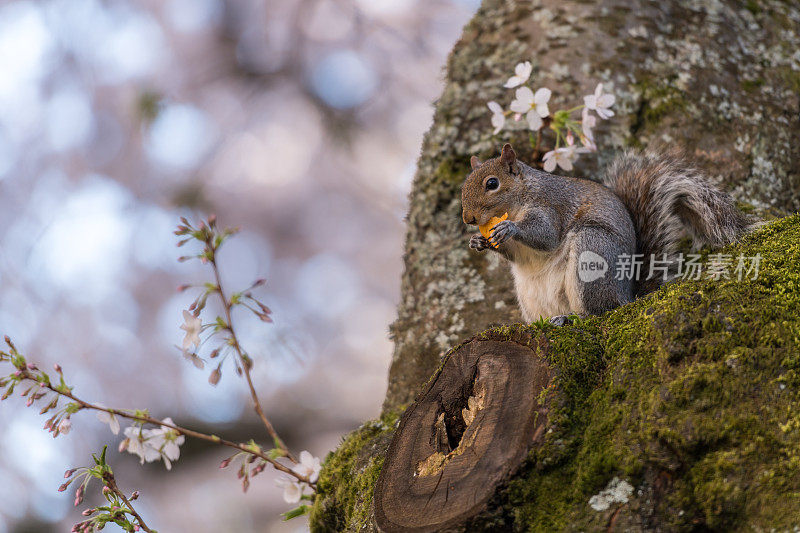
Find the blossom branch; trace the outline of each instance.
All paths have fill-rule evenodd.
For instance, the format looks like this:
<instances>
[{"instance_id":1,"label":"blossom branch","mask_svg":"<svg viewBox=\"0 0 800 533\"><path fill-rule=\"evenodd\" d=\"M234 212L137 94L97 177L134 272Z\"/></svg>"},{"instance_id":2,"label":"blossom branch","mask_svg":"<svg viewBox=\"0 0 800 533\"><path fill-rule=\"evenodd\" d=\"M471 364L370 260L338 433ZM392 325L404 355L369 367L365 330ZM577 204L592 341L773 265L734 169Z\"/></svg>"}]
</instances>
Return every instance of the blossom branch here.
<instances>
[{"instance_id":1,"label":"blossom branch","mask_svg":"<svg viewBox=\"0 0 800 533\"><path fill-rule=\"evenodd\" d=\"M216 227L216 219L212 214L206 223L202 220L198 228L193 228L186 218L180 219L183 225L178 227L175 235L189 235L190 237L179 242L180 247L193 238L204 244L203 252L197 256L205 264L210 264L216 282L206 284L206 290L189 309L194 311L196 317L204 306L209 295L216 293L221 301L224 312L224 318L218 317L215 325L214 334L224 330L228 335L226 342L228 348L232 348L236 354L237 366L244 374L253 403L254 409L259 417L278 450L293 463L297 464L298 460L293 456L265 414L252 380L251 371L253 362L241 345L233 324L232 311L235 305L244 305L265 322L272 322L269 309L250 294L249 289L243 293L235 293L229 297L223 287L217 257L218 250L229 236L238 231L229 229L218 231ZM189 317L184 328L187 332L187 338L184 342L184 351L187 347L187 342L194 341L196 345L200 336L188 332L195 329L200 322L199 318L193 319ZM210 380L214 384L219 378L219 368ZM241 299L244 297L254 303L260 310L254 308ZM263 283L260 279L249 288L251 289ZM211 357L215 357L219 353L218 349ZM181 260L189 259L189 256L184 256Z\"/></svg>"},{"instance_id":2,"label":"blossom branch","mask_svg":"<svg viewBox=\"0 0 800 533\"><path fill-rule=\"evenodd\" d=\"M167 427L174 430L183 435L193 438L233 448L259 458L268 463L278 470L291 476L315 489L315 483L311 482L308 476L302 475L282 464L266 453L256 443L242 444L227 440L215 435L210 435L179 426L167 420L159 420L141 412L131 413L122 410L107 408L103 406L90 403L74 395L69 388L63 385L55 386L49 380L33 373L26 365L22 364L13 375L20 381L28 379L39 383L39 387L47 389L62 397L68 398L77 405L77 409L71 409L72 413L82 409L92 410L144 423Z\"/></svg>"}]
</instances>

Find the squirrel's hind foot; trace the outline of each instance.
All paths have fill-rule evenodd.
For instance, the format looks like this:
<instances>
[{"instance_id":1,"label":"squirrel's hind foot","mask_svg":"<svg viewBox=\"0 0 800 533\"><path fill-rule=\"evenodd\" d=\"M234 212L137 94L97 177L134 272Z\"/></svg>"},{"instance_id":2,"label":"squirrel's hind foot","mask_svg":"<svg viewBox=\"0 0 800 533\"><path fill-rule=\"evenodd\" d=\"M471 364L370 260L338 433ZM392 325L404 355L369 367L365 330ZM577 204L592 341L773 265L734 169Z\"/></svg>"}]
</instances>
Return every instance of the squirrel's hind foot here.
<instances>
[{"instance_id":1,"label":"squirrel's hind foot","mask_svg":"<svg viewBox=\"0 0 800 533\"><path fill-rule=\"evenodd\" d=\"M549 323L557 327L561 327L571 325L577 317L573 314L571 315L557 315L548 319Z\"/></svg>"}]
</instances>

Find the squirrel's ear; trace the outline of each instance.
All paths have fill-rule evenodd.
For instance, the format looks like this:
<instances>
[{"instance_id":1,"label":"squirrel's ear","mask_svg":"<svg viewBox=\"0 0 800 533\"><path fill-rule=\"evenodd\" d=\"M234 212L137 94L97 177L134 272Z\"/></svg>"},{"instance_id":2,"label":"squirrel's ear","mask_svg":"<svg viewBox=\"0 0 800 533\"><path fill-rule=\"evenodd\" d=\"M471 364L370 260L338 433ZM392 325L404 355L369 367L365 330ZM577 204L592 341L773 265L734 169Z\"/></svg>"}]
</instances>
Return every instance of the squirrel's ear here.
<instances>
[{"instance_id":1,"label":"squirrel's ear","mask_svg":"<svg viewBox=\"0 0 800 533\"><path fill-rule=\"evenodd\" d=\"M472 170L475 170L479 168L482 164L482 163L477 156L472 156L470 160L470 162Z\"/></svg>"},{"instance_id":2,"label":"squirrel's ear","mask_svg":"<svg viewBox=\"0 0 800 533\"><path fill-rule=\"evenodd\" d=\"M501 163L508 168L510 173L517 174L516 155L511 145L507 143L503 147L501 153Z\"/></svg>"}]
</instances>

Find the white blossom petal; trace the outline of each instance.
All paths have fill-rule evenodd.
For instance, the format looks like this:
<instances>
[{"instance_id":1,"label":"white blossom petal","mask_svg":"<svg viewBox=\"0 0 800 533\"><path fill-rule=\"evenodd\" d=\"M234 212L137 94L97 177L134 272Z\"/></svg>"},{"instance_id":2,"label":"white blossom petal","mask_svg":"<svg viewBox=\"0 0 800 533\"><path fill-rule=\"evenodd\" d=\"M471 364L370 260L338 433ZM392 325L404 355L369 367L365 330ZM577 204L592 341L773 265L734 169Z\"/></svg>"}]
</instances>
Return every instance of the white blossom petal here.
<instances>
[{"instance_id":1,"label":"white blossom petal","mask_svg":"<svg viewBox=\"0 0 800 533\"><path fill-rule=\"evenodd\" d=\"M526 116L530 129L534 131L538 131L543 125L542 118L536 110L530 110Z\"/></svg>"},{"instance_id":2,"label":"white blossom petal","mask_svg":"<svg viewBox=\"0 0 800 533\"><path fill-rule=\"evenodd\" d=\"M491 101L487 103L487 106L492 113L495 114L502 114L503 110L501 106L495 101Z\"/></svg>"},{"instance_id":3,"label":"white blossom petal","mask_svg":"<svg viewBox=\"0 0 800 533\"><path fill-rule=\"evenodd\" d=\"M101 422L109 425L111 431L114 435L118 435L120 430L120 425L118 417L115 414L104 411L99 411L97 414L97 419ZM100 407L105 408L105 406L101 404L96 404Z\"/></svg>"},{"instance_id":4,"label":"white blossom petal","mask_svg":"<svg viewBox=\"0 0 800 533\"><path fill-rule=\"evenodd\" d=\"M487 106L492 113L491 123L494 128L493 134L497 134L501 131L505 124L505 116L504 112L502 108L498 103L494 101L487 102Z\"/></svg>"},{"instance_id":5,"label":"white blossom petal","mask_svg":"<svg viewBox=\"0 0 800 533\"><path fill-rule=\"evenodd\" d=\"M543 157L543 161L544 163L543 167L546 172L554 172L556 165L555 155L555 151L550 151L545 153Z\"/></svg>"},{"instance_id":6,"label":"white blossom petal","mask_svg":"<svg viewBox=\"0 0 800 533\"><path fill-rule=\"evenodd\" d=\"M539 116L543 118L549 116L550 112L549 113L549 108L547 103L542 103L544 104L537 104L535 109Z\"/></svg>"},{"instance_id":7,"label":"white blossom petal","mask_svg":"<svg viewBox=\"0 0 800 533\"><path fill-rule=\"evenodd\" d=\"M538 105L546 104L549 102L552 93L550 89L543 87L538 89L534 95L534 102Z\"/></svg>"},{"instance_id":8,"label":"white blossom petal","mask_svg":"<svg viewBox=\"0 0 800 533\"><path fill-rule=\"evenodd\" d=\"M527 87L519 87L516 92L516 98L510 105L511 110L518 113L525 113L530 110L534 101L534 95L531 89Z\"/></svg>"},{"instance_id":9,"label":"white blossom petal","mask_svg":"<svg viewBox=\"0 0 800 533\"><path fill-rule=\"evenodd\" d=\"M295 504L299 502L302 496L303 488L300 483L296 482L294 479L287 476L282 476L275 480L278 486L283 488L283 497L285 502L291 504Z\"/></svg>"},{"instance_id":10,"label":"white blossom petal","mask_svg":"<svg viewBox=\"0 0 800 533\"><path fill-rule=\"evenodd\" d=\"M604 94L597 99L597 106L603 108L607 108L611 106L615 103L615 96L611 94Z\"/></svg>"}]
</instances>

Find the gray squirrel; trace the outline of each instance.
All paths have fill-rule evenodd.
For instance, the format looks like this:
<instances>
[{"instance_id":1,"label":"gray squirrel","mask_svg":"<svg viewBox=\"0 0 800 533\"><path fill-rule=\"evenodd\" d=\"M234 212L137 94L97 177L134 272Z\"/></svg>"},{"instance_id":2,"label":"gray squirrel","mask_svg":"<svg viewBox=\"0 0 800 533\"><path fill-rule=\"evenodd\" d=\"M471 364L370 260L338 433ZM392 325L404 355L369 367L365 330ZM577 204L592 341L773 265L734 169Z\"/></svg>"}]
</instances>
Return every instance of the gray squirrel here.
<instances>
[{"instance_id":1,"label":"gray squirrel","mask_svg":"<svg viewBox=\"0 0 800 533\"><path fill-rule=\"evenodd\" d=\"M651 260L673 265L679 242L685 237L691 237L695 248L704 245L720 246L737 240L754 224L736 206L732 198L715 187L675 151L624 152L607 168L602 184L588 179L559 176L538 170L519 161L511 145L506 143L500 156L483 162L473 155L471 162L472 170L462 186L462 217L465 224L486 227L492 218L508 214L508 218L494 226L488 239L478 232L470 238L469 247L477 251L494 250L509 260L522 316L528 323L544 317L561 326L572 313L582 316L604 313L656 288L663 282L651 274ZM635 254L641 254L643 263L638 276L617 276L618 268Z\"/></svg>"}]
</instances>

